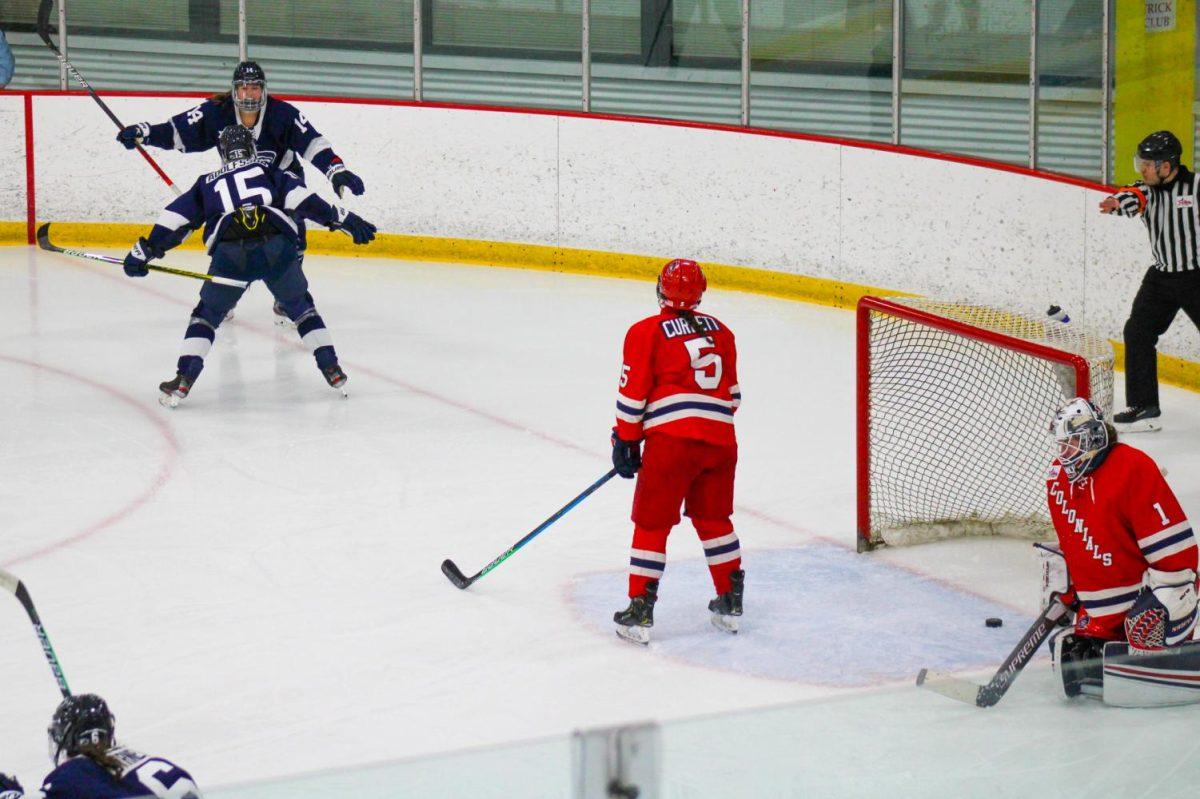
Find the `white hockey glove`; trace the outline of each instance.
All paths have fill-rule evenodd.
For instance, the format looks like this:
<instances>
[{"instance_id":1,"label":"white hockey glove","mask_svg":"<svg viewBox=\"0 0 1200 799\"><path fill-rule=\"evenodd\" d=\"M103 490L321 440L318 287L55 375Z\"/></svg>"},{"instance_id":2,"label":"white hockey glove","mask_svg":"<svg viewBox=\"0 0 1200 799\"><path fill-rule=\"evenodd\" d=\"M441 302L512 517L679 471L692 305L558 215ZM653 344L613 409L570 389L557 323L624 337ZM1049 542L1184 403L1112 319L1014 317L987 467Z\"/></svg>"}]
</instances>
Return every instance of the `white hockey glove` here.
<instances>
[{"instance_id":1,"label":"white hockey glove","mask_svg":"<svg viewBox=\"0 0 1200 799\"><path fill-rule=\"evenodd\" d=\"M1197 608L1196 571L1189 569L1173 572L1166 572L1148 568L1144 577L1143 586L1125 620L1126 637L1132 648L1147 651L1153 651L1177 645L1189 639L1196 624Z\"/></svg>"}]
</instances>

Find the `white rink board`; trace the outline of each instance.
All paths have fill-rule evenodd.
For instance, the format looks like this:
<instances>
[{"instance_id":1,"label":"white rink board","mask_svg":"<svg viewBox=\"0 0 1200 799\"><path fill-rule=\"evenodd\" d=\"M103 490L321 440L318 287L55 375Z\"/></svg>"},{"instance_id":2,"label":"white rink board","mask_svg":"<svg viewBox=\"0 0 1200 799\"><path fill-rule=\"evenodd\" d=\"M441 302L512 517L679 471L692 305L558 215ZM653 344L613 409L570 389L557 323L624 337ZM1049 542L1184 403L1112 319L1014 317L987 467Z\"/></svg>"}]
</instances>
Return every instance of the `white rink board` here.
<instances>
[{"instance_id":1,"label":"white rink board","mask_svg":"<svg viewBox=\"0 0 1200 799\"><path fill-rule=\"evenodd\" d=\"M1140 276L1150 261L1145 229L1137 221L1100 217L1096 209L1103 192L1056 181L885 150L693 127L528 113L300 100L297 104L366 183L367 195L344 202L386 232L546 245L697 259L1034 310L1056 302L1101 334L1118 340ZM86 97L35 96L38 215L41 220L151 222L170 195L149 167L115 143L113 126ZM195 98L112 97L108 101L121 119L161 121L199 102ZM215 154L192 156L153 150L162 167L183 187L216 163ZM1180 324L1162 341L1163 352L1200 361L1200 343L1188 324ZM24 213L3 183L1 218L20 219ZM325 180L312 176L309 183L331 200Z\"/></svg>"},{"instance_id":2,"label":"white rink board","mask_svg":"<svg viewBox=\"0 0 1200 799\"><path fill-rule=\"evenodd\" d=\"M12 221L23 220L26 215L26 171L23 97L18 95L0 95L0 163L6 166L0 170L0 221Z\"/></svg>"}]
</instances>

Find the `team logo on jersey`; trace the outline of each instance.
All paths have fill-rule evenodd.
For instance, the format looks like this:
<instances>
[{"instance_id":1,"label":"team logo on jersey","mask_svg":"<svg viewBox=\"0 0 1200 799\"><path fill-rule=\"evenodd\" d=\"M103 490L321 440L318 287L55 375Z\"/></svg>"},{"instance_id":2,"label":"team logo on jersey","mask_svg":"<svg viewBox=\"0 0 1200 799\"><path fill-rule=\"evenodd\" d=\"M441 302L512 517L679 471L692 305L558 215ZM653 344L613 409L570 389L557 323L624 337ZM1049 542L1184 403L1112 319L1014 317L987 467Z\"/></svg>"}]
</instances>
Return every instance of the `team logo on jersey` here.
<instances>
[{"instance_id":1,"label":"team logo on jersey","mask_svg":"<svg viewBox=\"0 0 1200 799\"><path fill-rule=\"evenodd\" d=\"M1186 208L1190 208L1194 206L1194 197L1188 196L1176 198L1175 205L1177 209Z\"/></svg>"},{"instance_id":2,"label":"team logo on jersey","mask_svg":"<svg viewBox=\"0 0 1200 799\"><path fill-rule=\"evenodd\" d=\"M1059 476L1061 472L1061 466L1058 462L1054 462L1049 468L1046 475L1046 480L1051 481L1056 480Z\"/></svg>"}]
</instances>

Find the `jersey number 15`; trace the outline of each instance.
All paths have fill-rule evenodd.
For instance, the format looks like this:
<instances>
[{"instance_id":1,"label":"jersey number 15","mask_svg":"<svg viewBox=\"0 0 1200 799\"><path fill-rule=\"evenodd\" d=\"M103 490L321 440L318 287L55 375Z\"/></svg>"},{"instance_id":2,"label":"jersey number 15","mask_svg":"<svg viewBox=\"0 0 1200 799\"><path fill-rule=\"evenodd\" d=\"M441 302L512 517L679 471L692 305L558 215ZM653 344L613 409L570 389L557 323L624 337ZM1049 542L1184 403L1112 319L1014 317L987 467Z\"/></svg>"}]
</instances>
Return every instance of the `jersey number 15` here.
<instances>
[{"instance_id":1,"label":"jersey number 15","mask_svg":"<svg viewBox=\"0 0 1200 799\"><path fill-rule=\"evenodd\" d=\"M272 195L270 189L262 185L252 186L250 182L255 181L261 184L265 181L265 174L261 166L238 171L215 182L213 189L219 197L225 213L230 213L246 204L271 205ZM255 197L263 199L261 203L252 203Z\"/></svg>"}]
</instances>

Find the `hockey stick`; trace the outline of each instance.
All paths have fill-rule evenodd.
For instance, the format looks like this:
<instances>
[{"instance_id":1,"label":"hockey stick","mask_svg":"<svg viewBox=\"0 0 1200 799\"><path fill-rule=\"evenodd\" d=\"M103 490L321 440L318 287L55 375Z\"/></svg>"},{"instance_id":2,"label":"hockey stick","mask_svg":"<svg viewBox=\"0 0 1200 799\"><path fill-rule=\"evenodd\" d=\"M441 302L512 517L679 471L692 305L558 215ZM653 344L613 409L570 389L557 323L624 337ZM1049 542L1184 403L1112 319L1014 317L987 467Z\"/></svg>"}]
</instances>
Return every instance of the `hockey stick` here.
<instances>
[{"instance_id":1,"label":"hockey stick","mask_svg":"<svg viewBox=\"0 0 1200 799\"><path fill-rule=\"evenodd\" d=\"M63 697L67 697L71 695L70 689L51 643L38 615L32 600L24 584L16 577L4 569L0 569L0 587L15 595L24 608L32 623L41 644L45 656L54 674Z\"/></svg>"},{"instance_id":2,"label":"hockey stick","mask_svg":"<svg viewBox=\"0 0 1200 799\"><path fill-rule=\"evenodd\" d=\"M49 18L53 0L41 0L38 12L37 25L37 34L54 53L59 61L79 84L86 90L105 113L120 130L126 126L118 119L81 74L62 54L60 50L54 45L49 36ZM138 142L134 147L177 196L182 193L165 172Z\"/></svg>"},{"instance_id":3,"label":"hockey stick","mask_svg":"<svg viewBox=\"0 0 1200 799\"><path fill-rule=\"evenodd\" d=\"M473 576L467 578L451 559L446 559L441 566L441 570L454 585L460 589L464 589L491 571L581 502L617 474L613 468L547 519Z\"/></svg>"},{"instance_id":4,"label":"hockey stick","mask_svg":"<svg viewBox=\"0 0 1200 799\"><path fill-rule=\"evenodd\" d=\"M123 265L123 259L111 256L89 253L83 251L59 247L51 243L49 239L49 233L50 223L45 223L37 229L37 240L40 247L44 250L112 264ZM211 282L222 285L245 289L249 286L249 282L153 264L147 264L146 269L154 271Z\"/></svg>"},{"instance_id":5,"label":"hockey stick","mask_svg":"<svg viewBox=\"0 0 1200 799\"><path fill-rule=\"evenodd\" d=\"M915 680L917 685L956 700L981 707L989 707L997 704L1051 631L1069 610L1056 593L1052 595L1050 603L1013 649L989 682L981 686L967 680L922 669Z\"/></svg>"}]
</instances>

